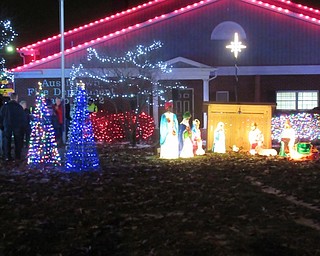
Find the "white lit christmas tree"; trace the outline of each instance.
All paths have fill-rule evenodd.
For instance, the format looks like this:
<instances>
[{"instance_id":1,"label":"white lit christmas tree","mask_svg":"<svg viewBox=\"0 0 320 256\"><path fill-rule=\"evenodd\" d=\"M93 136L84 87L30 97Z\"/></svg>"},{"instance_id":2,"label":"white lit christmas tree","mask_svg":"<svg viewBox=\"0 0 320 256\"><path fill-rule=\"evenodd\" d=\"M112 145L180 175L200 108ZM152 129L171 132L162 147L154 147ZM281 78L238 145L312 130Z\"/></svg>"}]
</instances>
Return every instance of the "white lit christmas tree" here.
<instances>
[{"instance_id":1,"label":"white lit christmas tree","mask_svg":"<svg viewBox=\"0 0 320 256\"><path fill-rule=\"evenodd\" d=\"M11 88L14 81L14 74L9 70L5 67L5 59L1 58L3 59L0 58L0 88Z\"/></svg>"},{"instance_id":2,"label":"white lit christmas tree","mask_svg":"<svg viewBox=\"0 0 320 256\"><path fill-rule=\"evenodd\" d=\"M95 170L99 169L99 160L91 122L89 113L87 109L87 96L84 85L81 81L77 86L75 94L75 97L73 109L73 117L71 125L69 132L69 144L68 149L66 153L66 167L65 165L67 171L76 172L84 171Z\"/></svg>"},{"instance_id":3,"label":"white lit christmas tree","mask_svg":"<svg viewBox=\"0 0 320 256\"><path fill-rule=\"evenodd\" d=\"M14 31L11 25L11 21L9 20L0 20L0 29L1 33L0 38L0 49L2 49L6 46L11 43L18 34Z\"/></svg>"},{"instance_id":4,"label":"white lit christmas tree","mask_svg":"<svg viewBox=\"0 0 320 256\"><path fill-rule=\"evenodd\" d=\"M17 35L11 26L11 22L8 20L0 20L0 33L1 31L0 40L0 50L1 50L8 46L14 39ZM12 72L5 67L5 59L1 57L0 58L0 76L1 88L8 88L8 84L12 84L14 81L14 76Z\"/></svg>"},{"instance_id":5,"label":"white lit christmas tree","mask_svg":"<svg viewBox=\"0 0 320 256\"><path fill-rule=\"evenodd\" d=\"M55 137L54 129L52 124L51 115L47 105L45 95L42 89L41 83L39 83L39 89L37 93L34 111L32 116L31 129L30 143L28 151L28 165L32 167L44 167L49 165L57 166L61 166L61 159L58 151L57 144Z\"/></svg>"}]
</instances>

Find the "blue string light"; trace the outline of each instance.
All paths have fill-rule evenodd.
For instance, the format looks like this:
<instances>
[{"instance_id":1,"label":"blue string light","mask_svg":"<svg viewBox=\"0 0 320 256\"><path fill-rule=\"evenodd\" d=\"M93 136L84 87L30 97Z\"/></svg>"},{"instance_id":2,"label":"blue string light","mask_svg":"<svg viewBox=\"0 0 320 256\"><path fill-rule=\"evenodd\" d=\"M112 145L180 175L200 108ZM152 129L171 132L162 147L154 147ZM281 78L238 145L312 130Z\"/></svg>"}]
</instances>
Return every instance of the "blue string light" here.
<instances>
[{"instance_id":1,"label":"blue string light","mask_svg":"<svg viewBox=\"0 0 320 256\"><path fill-rule=\"evenodd\" d=\"M66 170L72 172L77 172L93 170L99 170L99 159L93 132L92 124L90 118L89 113L87 109L87 97L84 85L82 82L78 84L75 97L73 109L73 117L70 128L68 146L66 154Z\"/></svg>"}]
</instances>

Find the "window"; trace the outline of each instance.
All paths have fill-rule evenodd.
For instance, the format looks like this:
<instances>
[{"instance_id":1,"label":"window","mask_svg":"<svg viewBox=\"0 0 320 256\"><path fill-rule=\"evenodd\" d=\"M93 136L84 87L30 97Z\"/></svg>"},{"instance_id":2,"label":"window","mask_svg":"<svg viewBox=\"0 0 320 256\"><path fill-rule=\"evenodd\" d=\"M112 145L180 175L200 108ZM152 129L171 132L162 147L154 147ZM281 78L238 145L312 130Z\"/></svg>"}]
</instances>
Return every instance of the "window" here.
<instances>
[{"instance_id":1,"label":"window","mask_svg":"<svg viewBox=\"0 0 320 256\"><path fill-rule=\"evenodd\" d=\"M277 105L277 109L286 110L295 110L296 108L296 93L294 92L277 92L276 101Z\"/></svg>"},{"instance_id":2,"label":"window","mask_svg":"<svg viewBox=\"0 0 320 256\"><path fill-rule=\"evenodd\" d=\"M216 101L219 102L229 102L229 91L217 91L216 94Z\"/></svg>"},{"instance_id":3,"label":"window","mask_svg":"<svg viewBox=\"0 0 320 256\"><path fill-rule=\"evenodd\" d=\"M317 91L277 91L276 94L277 109L280 110L305 110L312 109L318 106L318 96L319 92Z\"/></svg>"}]
</instances>

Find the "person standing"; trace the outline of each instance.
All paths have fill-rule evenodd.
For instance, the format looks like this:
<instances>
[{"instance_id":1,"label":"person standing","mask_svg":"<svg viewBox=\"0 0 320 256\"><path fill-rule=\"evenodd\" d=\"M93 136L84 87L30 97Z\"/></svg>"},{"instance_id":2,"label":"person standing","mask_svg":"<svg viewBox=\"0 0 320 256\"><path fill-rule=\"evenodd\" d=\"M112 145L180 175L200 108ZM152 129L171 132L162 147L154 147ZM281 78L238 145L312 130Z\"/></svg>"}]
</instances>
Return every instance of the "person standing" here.
<instances>
[{"instance_id":1,"label":"person standing","mask_svg":"<svg viewBox=\"0 0 320 256\"><path fill-rule=\"evenodd\" d=\"M87 110L88 108L89 113L94 113L98 111L97 105L94 103L92 99L89 99L88 101L88 105Z\"/></svg>"},{"instance_id":2,"label":"person standing","mask_svg":"<svg viewBox=\"0 0 320 256\"><path fill-rule=\"evenodd\" d=\"M214 132L214 135L213 152L220 153L226 153L225 138L225 133L224 124L223 122L219 122Z\"/></svg>"},{"instance_id":3,"label":"person standing","mask_svg":"<svg viewBox=\"0 0 320 256\"><path fill-rule=\"evenodd\" d=\"M26 116L27 120L26 128L23 135L23 139L25 140L25 147L28 148L29 146L31 131L31 113L29 109L27 107L27 102L23 100L21 101L20 102L21 107L22 106Z\"/></svg>"},{"instance_id":4,"label":"person standing","mask_svg":"<svg viewBox=\"0 0 320 256\"><path fill-rule=\"evenodd\" d=\"M161 115L160 124L160 158L167 159L175 159L179 157L179 151L178 132L179 126L176 114L175 115L172 111L173 106L172 102L166 102L165 104L165 108L166 112Z\"/></svg>"},{"instance_id":5,"label":"person standing","mask_svg":"<svg viewBox=\"0 0 320 256\"><path fill-rule=\"evenodd\" d=\"M53 107L54 113L54 126L57 144L58 144L58 147L61 147L63 144L63 110L64 112L63 106L59 97L56 97L55 99L55 103Z\"/></svg>"},{"instance_id":6,"label":"person standing","mask_svg":"<svg viewBox=\"0 0 320 256\"><path fill-rule=\"evenodd\" d=\"M71 97L68 102L68 103L65 104L65 114L66 128L65 126L66 130L66 138L68 142L69 132L69 128L72 120L73 114L73 100Z\"/></svg>"},{"instance_id":7,"label":"person standing","mask_svg":"<svg viewBox=\"0 0 320 256\"><path fill-rule=\"evenodd\" d=\"M1 124L0 131L0 156L3 157L4 157L4 153L3 140L3 127ZM3 97L1 93L0 96L0 109L1 111L1 107L3 106Z\"/></svg>"},{"instance_id":8,"label":"person standing","mask_svg":"<svg viewBox=\"0 0 320 256\"><path fill-rule=\"evenodd\" d=\"M14 139L14 144L15 160L21 160L21 154L23 146L23 136L27 123L27 119L24 111L22 107L18 102L18 96L15 92L10 95L10 101L6 104L3 105L0 111L0 126L3 127L3 131L4 135L3 139L4 147L4 155L6 161L12 161L11 149L12 135Z\"/></svg>"}]
</instances>

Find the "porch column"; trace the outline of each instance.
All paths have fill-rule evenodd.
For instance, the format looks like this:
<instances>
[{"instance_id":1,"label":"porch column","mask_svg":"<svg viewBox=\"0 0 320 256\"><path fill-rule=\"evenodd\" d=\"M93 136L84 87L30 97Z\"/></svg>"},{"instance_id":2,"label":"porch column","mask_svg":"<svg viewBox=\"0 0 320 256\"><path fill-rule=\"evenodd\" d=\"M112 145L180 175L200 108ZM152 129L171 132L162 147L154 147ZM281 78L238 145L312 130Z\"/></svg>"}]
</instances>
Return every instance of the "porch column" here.
<instances>
[{"instance_id":1,"label":"porch column","mask_svg":"<svg viewBox=\"0 0 320 256\"><path fill-rule=\"evenodd\" d=\"M261 77L258 75L256 75L255 78L255 95L254 102L260 102L261 100Z\"/></svg>"},{"instance_id":2,"label":"porch column","mask_svg":"<svg viewBox=\"0 0 320 256\"><path fill-rule=\"evenodd\" d=\"M203 102L208 102L209 100L209 79L203 79ZM206 129L207 125L207 112L203 112L203 124L202 128Z\"/></svg>"},{"instance_id":3,"label":"porch column","mask_svg":"<svg viewBox=\"0 0 320 256\"><path fill-rule=\"evenodd\" d=\"M158 96L154 96L156 97L153 97L153 116L155 124L155 129L159 129L159 109L158 100Z\"/></svg>"}]
</instances>

